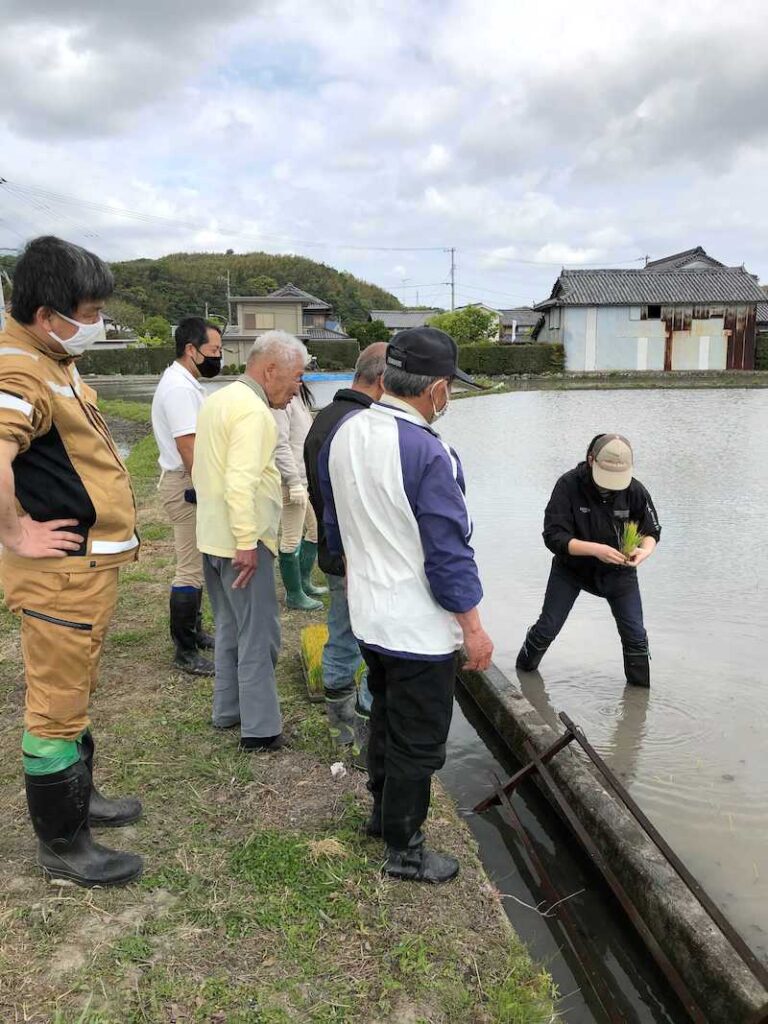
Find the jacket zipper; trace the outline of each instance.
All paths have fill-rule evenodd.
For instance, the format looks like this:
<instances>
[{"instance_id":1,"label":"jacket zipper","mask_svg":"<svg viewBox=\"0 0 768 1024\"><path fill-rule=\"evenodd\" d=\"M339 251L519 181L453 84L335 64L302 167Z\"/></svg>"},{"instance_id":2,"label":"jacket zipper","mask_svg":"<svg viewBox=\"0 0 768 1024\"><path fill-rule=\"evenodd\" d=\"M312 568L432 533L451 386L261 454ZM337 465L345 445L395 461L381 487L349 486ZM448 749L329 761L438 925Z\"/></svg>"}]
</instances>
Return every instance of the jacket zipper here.
<instances>
[{"instance_id":1,"label":"jacket zipper","mask_svg":"<svg viewBox=\"0 0 768 1024\"><path fill-rule=\"evenodd\" d=\"M84 631L92 631L93 627L92 624L76 622L59 618L24 608L26 609L22 609L23 615L53 624Z\"/></svg>"}]
</instances>

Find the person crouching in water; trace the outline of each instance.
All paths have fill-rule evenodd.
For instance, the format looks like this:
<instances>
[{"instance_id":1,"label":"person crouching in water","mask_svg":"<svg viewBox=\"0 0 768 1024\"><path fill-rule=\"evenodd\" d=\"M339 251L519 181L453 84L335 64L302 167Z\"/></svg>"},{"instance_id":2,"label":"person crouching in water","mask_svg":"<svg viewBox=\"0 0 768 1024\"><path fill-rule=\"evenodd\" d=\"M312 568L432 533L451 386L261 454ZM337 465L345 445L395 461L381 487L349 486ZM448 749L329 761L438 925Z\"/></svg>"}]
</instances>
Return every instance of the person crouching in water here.
<instances>
[{"instance_id":1,"label":"person crouching in water","mask_svg":"<svg viewBox=\"0 0 768 1024\"><path fill-rule=\"evenodd\" d=\"M648 637L644 627L642 606L636 568L653 553L662 532L649 491L633 475L633 453L629 440L617 434L599 434L590 442L584 462L560 477L556 484L545 512L543 539L554 556L541 614L528 632L515 664L522 671L536 671L548 648L562 629L581 590L608 600L622 643L626 683L646 687L650 685ZM627 554L623 553L625 528L634 523L640 535L636 546Z\"/></svg>"}]
</instances>

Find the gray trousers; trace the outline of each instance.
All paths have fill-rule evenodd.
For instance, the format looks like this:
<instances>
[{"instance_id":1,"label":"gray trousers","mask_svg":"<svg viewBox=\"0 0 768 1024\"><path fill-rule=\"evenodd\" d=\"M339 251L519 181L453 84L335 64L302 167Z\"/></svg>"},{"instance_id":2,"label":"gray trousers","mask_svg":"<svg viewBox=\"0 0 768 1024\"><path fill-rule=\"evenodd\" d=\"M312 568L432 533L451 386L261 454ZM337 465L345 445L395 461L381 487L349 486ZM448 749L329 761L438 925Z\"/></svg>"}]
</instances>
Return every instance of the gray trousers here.
<instances>
[{"instance_id":1,"label":"gray trousers","mask_svg":"<svg viewBox=\"0 0 768 1024\"><path fill-rule=\"evenodd\" d=\"M273 737L281 733L282 719L277 694L275 672L281 640L278 604L274 576L274 555L260 542L258 548L258 568L245 588L233 590L232 585L238 574L231 559L204 554L204 575L216 626L215 673L212 722L215 727L224 728L240 723L242 737Z\"/></svg>"}]
</instances>

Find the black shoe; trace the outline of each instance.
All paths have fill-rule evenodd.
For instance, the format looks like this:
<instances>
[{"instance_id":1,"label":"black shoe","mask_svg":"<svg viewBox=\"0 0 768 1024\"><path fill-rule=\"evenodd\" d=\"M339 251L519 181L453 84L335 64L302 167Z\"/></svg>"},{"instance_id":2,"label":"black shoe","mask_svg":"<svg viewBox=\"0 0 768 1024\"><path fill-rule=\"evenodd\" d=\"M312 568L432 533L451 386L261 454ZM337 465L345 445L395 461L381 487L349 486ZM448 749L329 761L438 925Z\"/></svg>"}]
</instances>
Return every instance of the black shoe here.
<instances>
[{"instance_id":1,"label":"black shoe","mask_svg":"<svg viewBox=\"0 0 768 1024\"><path fill-rule=\"evenodd\" d=\"M521 671L532 672L538 668L548 648L549 644L543 644L534 637L533 632L533 626L528 631L524 642L518 654L516 661L516 668Z\"/></svg>"},{"instance_id":2,"label":"black shoe","mask_svg":"<svg viewBox=\"0 0 768 1024\"><path fill-rule=\"evenodd\" d=\"M195 627L195 633L196 645L199 650L214 650L215 646L215 637L205 631L202 625L202 598L203 594L202 590L197 590L197 611Z\"/></svg>"},{"instance_id":3,"label":"black shoe","mask_svg":"<svg viewBox=\"0 0 768 1024\"><path fill-rule=\"evenodd\" d=\"M212 661L201 656L198 652L197 625L201 592L191 588L186 589L172 588L170 594L170 631L176 650L173 666L184 672L195 675L214 675L214 665Z\"/></svg>"},{"instance_id":4,"label":"black shoe","mask_svg":"<svg viewBox=\"0 0 768 1024\"><path fill-rule=\"evenodd\" d=\"M629 653L625 651L623 656L624 660L624 664L625 676L627 684L645 688L650 688L650 657L648 653Z\"/></svg>"},{"instance_id":5,"label":"black shoe","mask_svg":"<svg viewBox=\"0 0 768 1024\"><path fill-rule=\"evenodd\" d=\"M382 873L390 877L408 881L418 881L436 884L447 882L456 877L459 871L459 861L454 857L429 850L424 844L424 838L421 832L417 832L412 838L407 848L398 850L388 845Z\"/></svg>"},{"instance_id":6,"label":"black shoe","mask_svg":"<svg viewBox=\"0 0 768 1024\"><path fill-rule=\"evenodd\" d=\"M192 651L177 648L175 657L173 663L174 667L188 674L203 676L213 676L215 673L215 667L213 662L199 654L196 650Z\"/></svg>"},{"instance_id":7,"label":"black shoe","mask_svg":"<svg viewBox=\"0 0 768 1024\"><path fill-rule=\"evenodd\" d=\"M365 835L378 838L382 837L382 824L381 805L375 803L370 816L363 825L363 830Z\"/></svg>"},{"instance_id":8,"label":"black shoe","mask_svg":"<svg viewBox=\"0 0 768 1024\"><path fill-rule=\"evenodd\" d=\"M62 878L84 887L125 885L141 876L143 865L142 858L134 854L110 849L95 842L92 838L88 822L91 778L85 763L81 760L60 772L41 776L25 775L27 799L31 820L39 841L38 860L47 877L55 879Z\"/></svg>"},{"instance_id":9,"label":"black shoe","mask_svg":"<svg viewBox=\"0 0 768 1024\"><path fill-rule=\"evenodd\" d=\"M89 824L93 827L120 827L133 823L141 817L142 807L140 800L134 797L108 798L101 794L93 782L94 741L90 729L83 734L78 744L82 760L85 764L91 778L91 790L89 808Z\"/></svg>"},{"instance_id":10,"label":"black shoe","mask_svg":"<svg viewBox=\"0 0 768 1024\"><path fill-rule=\"evenodd\" d=\"M280 750L289 748L290 744L281 732L278 736L268 737L241 737L238 746L238 750L246 752L276 752Z\"/></svg>"}]
</instances>

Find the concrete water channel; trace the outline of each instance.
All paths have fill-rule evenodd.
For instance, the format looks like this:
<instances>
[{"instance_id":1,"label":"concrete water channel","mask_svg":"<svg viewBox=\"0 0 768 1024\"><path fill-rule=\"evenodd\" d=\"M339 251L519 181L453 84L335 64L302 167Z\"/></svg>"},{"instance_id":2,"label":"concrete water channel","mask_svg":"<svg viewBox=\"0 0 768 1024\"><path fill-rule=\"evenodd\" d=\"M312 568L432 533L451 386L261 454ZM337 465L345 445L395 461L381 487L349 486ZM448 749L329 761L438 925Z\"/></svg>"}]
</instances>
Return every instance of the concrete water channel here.
<instances>
[{"instance_id":1,"label":"concrete water channel","mask_svg":"<svg viewBox=\"0 0 768 1024\"><path fill-rule=\"evenodd\" d=\"M439 431L462 455L475 527L475 544L486 591L483 614L496 645L496 662L544 717L554 724L558 710L567 711L760 957L768 958L768 697L763 659L768 621L765 597L768 551L763 541L768 484L762 447L768 432L768 395L765 391L713 390L692 391L526 391L455 403ZM620 646L607 605L583 595L537 674L516 676L513 663L526 627L537 617L551 560L540 537L543 510L557 476L582 459L587 441L598 431L624 432L636 445L636 473L654 495L663 526L662 542L653 558L639 570L652 653L652 688L648 693L624 688ZM468 700L455 713L443 778L479 840L483 859L518 933L555 976L563 996L562 1018L572 1024L604 1020L569 956L555 923L532 908L542 899L528 875L514 836L495 810L479 818L468 811L492 784L490 774L508 775L515 767ZM611 896L537 791L528 786L515 797L516 805L562 893L576 893L570 904L600 945L607 980L628 1022L677 1022L685 1019L642 946L632 936ZM105 396L148 400L154 383L145 379L142 387L100 386ZM343 379L313 381L318 404L325 404Z\"/></svg>"}]
</instances>

